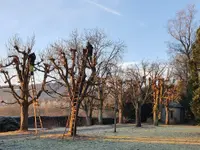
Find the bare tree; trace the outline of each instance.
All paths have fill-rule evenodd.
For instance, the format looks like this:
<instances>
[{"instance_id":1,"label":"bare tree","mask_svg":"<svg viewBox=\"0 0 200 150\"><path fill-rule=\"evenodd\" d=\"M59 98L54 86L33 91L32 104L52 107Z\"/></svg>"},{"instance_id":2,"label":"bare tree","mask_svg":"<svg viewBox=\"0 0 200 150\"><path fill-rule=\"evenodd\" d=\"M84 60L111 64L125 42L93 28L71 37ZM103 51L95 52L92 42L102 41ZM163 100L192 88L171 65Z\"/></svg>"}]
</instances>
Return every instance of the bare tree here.
<instances>
[{"instance_id":1,"label":"bare tree","mask_svg":"<svg viewBox=\"0 0 200 150\"><path fill-rule=\"evenodd\" d=\"M70 117L69 130L68 132L70 136L75 135L76 135L77 118L81 102L85 97L87 91L89 87L93 82L95 77L96 69L96 54L92 54L92 57L91 62L88 58L89 49L82 49L84 50L78 49L66 49L66 46L61 46L61 45L57 43L53 45L54 52L61 56L61 59L55 58L55 55L52 55L50 59L51 61L54 65L57 71L57 72L60 76L61 81L56 80L58 82L64 86L65 86L69 94L70 99L71 103L71 110ZM88 67L91 71L91 73L86 75L86 70ZM61 65L59 60L63 61Z\"/></svg>"},{"instance_id":2,"label":"bare tree","mask_svg":"<svg viewBox=\"0 0 200 150\"><path fill-rule=\"evenodd\" d=\"M116 132L117 116L117 111L119 115L119 123L123 123L123 91L124 90L123 87L124 83L122 75L122 69L119 65L118 67L119 64L116 64L115 66L114 64L110 71L109 76L107 79L106 83L107 87L109 90L109 95L113 100L114 98L114 132Z\"/></svg>"},{"instance_id":3,"label":"bare tree","mask_svg":"<svg viewBox=\"0 0 200 150\"><path fill-rule=\"evenodd\" d=\"M106 84L107 80L107 78L100 78L98 76L94 82L95 84L91 86L90 85L90 90L88 90L87 95L87 97L83 100L82 105L81 105L83 109L86 113L86 117L87 125L91 125L92 115L93 110L96 109L98 110L98 118L99 124L103 124L103 108L105 100L109 94L110 92L110 90Z\"/></svg>"},{"instance_id":4,"label":"bare tree","mask_svg":"<svg viewBox=\"0 0 200 150\"><path fill-rule=\"evenodd\" d=\"M178 77L185 81L187 83L184 85L188 86L190 70L189 72L189 63L191 59L192 45L194 43L195 39L195 32L197 28L196 22L195 18L196 10L194 5L188 5L186 9L177 12L176 17L173 19L169 20L168 25L168 32L171 36L173 39L173 41L168 43L170 54L171 52L174 66L174 74Z\"/></svg>"},{"instance_id":5,"label":"bare tree","mask_svg":"<svg viewBox=\"0 0 200 150\"><path fill-rule=\"evenodd\" d=\"M168 32L174 40L173 42L169 42L169 44L168 44L170 52L177 54L182 54L186 56L189 61L191 58L191 48L193 43L195 39L196 24L195 19L195 12L196 14L195 6L193 5L188 5L188 7L184 10L179 11L174 19L169 20L168 25Z\"/></svg>"},{"instance_id":6,"label":"bare tree","mask_svg":"<svg viewBox=\"0 0 200 150\"><path fill-rule=\"evenodd\" d=\"M136 127L141 127L141 106L149 100L151 96L152 92L151 87L152 81L149 77L152 70L151 69L151 65L147 62L142 61L141 64L130 67L127 70L127 84L129 88L128 89L129 93L128 91L129 98L133 105L135 109L136 121Z\"/></svg>"},{"instance_id":7,"label":"bare tree","mask_svg":"<svg viewBox=\"0 0 200 150\"><path fill-rule=\"evenodd\" d=\"M92 118L93 112L97 107L98 103L97 94L97 89L98 91L97 87L93 86L90 86L88 92L87 96L84 99L81 104L81 105L80 109L83 109L85 111L86 117L86 122L88 126L92 125Z\"/></svg>"},{"instance_id":8,"label":"bare tree","mask_svg":"<svg viewBox=\"0 0 200 150\"><path fill-rule=\"evenodd\" d=\"M171 80L168 78L167 80L163 80L163 86L162 101L163 106L164 104L165 110L165 124L169 125L169 106L170 102L176 101L180 100L180 95L182 88L182 81L178 80L176 84L175 81L176 80Z\"/></svg>"},{"instance_id":9,"label":"bare tree","mask_svg":"<svg viewBox=\"0 0 200 150\"><path fill-rule=\"evenodd\" d=\"M97 30L92 31L88 30L82 36L76 31L72 32L70 39L59 42L53 44L49 50L49 54L52 52L50 59L56 69L58 76L51 75L53 80L61 85L65 87L70 99L71 103L71 112L68 135L72 136L76 135L77 118L79 110L81 103L85 98L89 96L88 92L90 87L98 84L98 78L99 72L103 73L99 66L104 66L104 63L109 61L115 55L111 53L117 53L121 51L123 47L119 47L121 43L112 43L112 45L108 44L104 44L105 40L104 38L104 34ZM83 48L83 44L88 40L86 48ZM58 93L63 96L65 95Z\"/></svg>"},{"instance_id":10,"label":"bare tree","mask_svg":"<svg viewBox=\"0 0 200 150\"><path fill-rule=\"evenodd\" d=\"M121 56L125 47L125 44L121 41L113 42L115 41L110 40L104 31L97 28L96 29L86 30L85 29L84 38L85 40L89 40L92 44L94 46L94 50L98 53L98 62L96 68L97 69L96 74L97 79L96 84L98 84L98 98L97 98L99 102L98 113L98 118L99 124L102 124L103 122L103 105L104 101L107 96L109 92L109 88L108 90L105 83L109 75L110 69L112 68L114 64L118 63L121 58Z\"/></svg>"},{"instance_id":11,"label":"bare tree","mask_svg":"<svg viewBox=\"0 0 200 150\"><path fill-rule=\"evenodd\" d=\"M35 57L35 55L33 51L33 48L35 41L34 37L25 44L23 44L20 38L16 37L15 37L9 41L8 48L8 55L7 62L2 62L1 67L1 72L4 76L5 81L10 89L8 92L12 94L15 100L15 101L11 103L18 103L20 107L20 130L27 131L28 129L28 111L29 107L33 102L38 100L38 99L44 90L45 92L45 86L47 78L47 75L50 70L50 66L47 64L42 64L42 60L40 59L38 63L34 63ZM42 72L43 74L42 80L41 87L38 92L33 95L32 92L31 86L29 86L31 76L32 76L34 70ZM18 83L14 82L13 79L17 79ZM10 104L10 102L5 102L3 103Z\"/></svg>"},{"instance_id":12,"label":"bare tree","mask_svg":"<svg viewBox=\"0 0 200 150\"><path fill-rule=\"evenodd\" d=\"M115 65L114 65L111 70L111 73L107 81L109 89L110 89L110 93L109 93L113 98L115 102L115 116L118 110L118 116L119 120L118 123L123 123L123 116L124 118L123 112L125 101L124 97L123 97L126 85L125 82L125 73L121 66L120 67L119 64Z\"/></svg>"},{"instance_id":13,"label":"bare tree","mask_svg":"<svg viewBox=\"0 0 200 150\"><path fill-rule=\"evenodd\" d=\"M158 60L157 62L153 62L151 65L151 69L150 76L152 80L152 84L151 84L153 92L153 124L156 126L158 126L158 122L160 114L161 100L162 102L163 87L164 79L161 77L164 75L166 68L167 64L159 62Z\"/></svg>"},{"instance_id":14,"label":"bare tree","mask_svg":"<svg viewBox=\"0 0 200 150\"><path fill-rule=\"evenodd\" d=\"M172 63L171 67L173 68L172 73L174 77L174 78L179 79L186 82L188 79L188 71L187 67L188 63L187 59L184 55L180 54L177 54L174 59L173 58L171 65Z\"/></svg>"},{"instance_id":15,"label":"bare tree","mask_svg":"<svg viewBox=\"0 0 200 150\"><path fill-rule=\"evenodd\" d=\"M191 58L192 46L195 40L195 32L197 28L197 22L195 18L196 12L195 5L188 5L185 9L178 11L175 17L168 22L168 31L169 35L171 35L172 39L173 40L168 43L170 53L172 54L172 61L174 66L174 70L173 71L176 78L182 80L184 88L185 94L182 95L182 97L183 101L181 102L187 110L189 112L191 112L190 107L190 102L192 99L192 93L190 87L190 81L189 83L191 72L189 66L190 61L191 63Z\"/></svg>"},{"instance_id":16,"label":"bare tree","mask_svg":"<svg viewBox=\"0 0 200 150\"><path fill-rule=\"evenodd\" d=\"M106 98L110 92L110 88L109 90L108 87L106 84L107 79L106 78L98 77L97 78L97 94L98 106L97 104L98 112L98 120L99 124L103 124L103 105Z\"/></svg>"}]
</instances>

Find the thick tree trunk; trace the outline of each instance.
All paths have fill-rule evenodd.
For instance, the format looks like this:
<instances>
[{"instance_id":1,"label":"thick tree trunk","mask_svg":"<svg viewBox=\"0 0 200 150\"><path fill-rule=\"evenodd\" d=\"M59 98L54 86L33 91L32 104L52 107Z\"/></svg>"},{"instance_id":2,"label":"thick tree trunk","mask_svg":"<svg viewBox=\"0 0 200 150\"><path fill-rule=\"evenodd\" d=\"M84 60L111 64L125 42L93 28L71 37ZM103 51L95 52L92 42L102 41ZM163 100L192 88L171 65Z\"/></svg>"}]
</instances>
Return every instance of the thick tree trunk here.
<instances>
[{"instance_id":1,"label":"thick tree trunk","mask_svg":"<svg viewBox=\"0 0 200 150\"><path fill-rule=\"evenodd\" d=\"M153 111L153 122L154 126L158 126L158 122L159 118L158 119L159 115L159 105L158 101L154 104Z\"/></svg>"},{"instance_id":2,"label":"thick tree trunk","mask_svg":"<svg viewBox=\"0 0 200 150\"><path fill-rule=\"evenodd\" d=\"M87 126L91 126L92 124L91 118L87 115L86 116L86 124Z\"/></svg>"},{"instance_id":3,"label":"thick tree trunk","mask_svg":"<svg viewBox=\"0 0 200 150\"><path fill-rule=\"evenodd\" d=\"M84 109L86 117L85 116L86 120L86 125L89 126L91 125L91 118L89 112L90 114L90 108L88 111L88 107L85 103Z\"/></svg>"},{"instance_id":4,"label":"thick tree trunk","mask_svg":"<svg viewBox=\"0 0 200 150\"><path fill-rule=\"evenodd\" d=\"M20 131L28 131L28 110L29 106L28 103L25 102L21 104L20 107Z\"/></svg>"},{"instance_id":5,"label":"thick tree trunk","mask_svg":"<svg viewBox=\"0 0 200 150\"><path fill-rule=\"evenodd\" d=\"M118 116L119 117L119 122L121 124L123 123L123 98L122 98L122 91L120 92L120 94L119 94L119 105L118 105L119 108L118 108L119 109ZM122 87L121 87L122 88ZM122 89L121 90L122 90Z\"/></svg>"},{"instance_id":6,"label":"thick tree trunk","mask_svg":"<svg viewBox=\"0 0 200 150\"><path fill-rule=\"evenodd\" d=\"M103 124L103 100L101 98L98 110L98 122L99 124Z\"/></svg>"},{"instance_id":7,"label":"thick tree trunk","mask_svg":"<svg viewBox=\"0 0 200 150\"><path fill-rule=\"evenodd\" d=\"M92 119L93 111L93 106L90 107L89 117Z\"/></svg>"},{"instance_id":8,"label":"thick tree trunk","mask_svg":"<svg viewBox=\"0 0 200 150\"><path fill-rule=\"evenodd\" d=\"M169 107L167 106L165 106L165 124L168 125L169 125Z\"/></svg>"},{"instance_id":9,"label":"thick tree trunk","mask_svg":"<svg viewBox=\"0 0 200 150\"><path fill-rule=\"evenodd\" d=\"M117 111L118 107L117 102L117 96L115 99L114 113L114 132L116 132L116 128L117 120Z\"/></svg>"},{"instance_id":10,"label":"thick tree trunk","mask_svg":"<svg viewBox=\"0 0 200 150\"><path fill-rule=\"evenodd\" d=\"M139 103L136 104L135 113L136 123L136 127L141 127L141 104Z\"/></svg>"},{"instance_id":11,"label":"thick tree trunk","mask_svg":"<svg viewBox=\"0 0 200 150\"><path fill-rule=\"evenodd\" d=\"M76 105L72 103L71 109L69 126L68 135L71 136L76 136L77 126L78 113L79 111L80 105L79 103L77 107Z\"/></svg>"},{"instance_id":12,"label":"thick tree trunk","mask_svg":"<svg viewBox=\"0 0 200 150\"><path fill-rule=\"evenodd\" d=\"M99 124L103 124L103 89L102 85L99 85L98 92L99 105L98 110L98 122Z\"/></svg>"},{"instance_id":13,"label":"thick tree trunk","mask_svg":"<svg viewBox=\"0 0 200 150\"><path fill-rule=\"evenodd\" d=\"M123 122L123 108L120 107L119 110L119 117L118 115L119 119L119 123L122 124Z\"/></svg>"},{"instance_id":14,"label":"thick tree trunk","mask_svg":"<svg viewBox=\"0 0 200 150\"><path fill-rule=\"evenodd\" d=\"M93 106L90 106L89 117L90 121L90 125L92 125L92 118L93 110Z\"/></svg>"},{"instance_id":15,"label":"thick tree trunk","mask_svg":"<svg viewBox=\"0 0 200 150\"><path fill-rule=\"evenodd\" d=\"M92 122L91 117L88 111L89 110L85 111L86 115L86 124L87 126L91 126L92 124Z\"/></svg>"},{"instance_id":16,"label":"thick tree trunk","mask_svg":"<svg viewBox=\"0 0 200 150\"><path fill-rule=\"evenodd\" d=\"M78 117L80 107L80 103L78 103L76 114L75 128L74 132L75 134L73 135L77 135L77 131Z\"/></svg>"},{"instance_id":17,"label":"thick tree trunk","mask_svg":"<svg viewBox=\"0 0 200 150\"><path fill-rule=\"evenodd\" d=\"M153 122L154 126L158 126L158 115L157 111L154 111L153 114Z\"/></svg>"}]
</instances>

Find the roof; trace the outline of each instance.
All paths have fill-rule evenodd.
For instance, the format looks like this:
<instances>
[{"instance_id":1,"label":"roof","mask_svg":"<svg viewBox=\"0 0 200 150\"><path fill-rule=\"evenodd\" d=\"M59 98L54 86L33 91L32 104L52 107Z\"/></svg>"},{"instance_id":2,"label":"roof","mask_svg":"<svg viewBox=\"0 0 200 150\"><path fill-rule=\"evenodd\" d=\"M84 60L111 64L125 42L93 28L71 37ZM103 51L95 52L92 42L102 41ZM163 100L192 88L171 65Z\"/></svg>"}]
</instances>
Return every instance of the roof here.
<instances>
[{"instance_id":1,"label":"roof","mask_svg":"<svg viewBox=\"0 0 200 150\"><path fill-rule=\"evenodd\" d=\"M179 103L175 102L171 102L169 105L169 107L174 108L183 108L183 106Z\"/></svg>"}]
</instances>

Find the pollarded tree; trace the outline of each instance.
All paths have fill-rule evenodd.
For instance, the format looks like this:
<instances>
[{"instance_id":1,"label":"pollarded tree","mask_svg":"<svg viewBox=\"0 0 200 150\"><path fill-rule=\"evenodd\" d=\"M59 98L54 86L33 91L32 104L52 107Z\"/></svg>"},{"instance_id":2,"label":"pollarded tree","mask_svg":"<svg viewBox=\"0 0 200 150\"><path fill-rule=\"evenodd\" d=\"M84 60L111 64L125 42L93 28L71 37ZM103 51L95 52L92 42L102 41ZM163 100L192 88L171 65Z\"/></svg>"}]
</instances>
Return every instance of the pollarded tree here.
<instances>
[{"instance_id":1,"label":"pollarded tree","mask_svg":"<svg viewBox=\"0 0 200 150\"><path fill-rule=\"evenodd\" d=\"M56 80L58 82L67 88L68 94L69 92L69 97L71 102L71 106L69 128L68 134L71 136L76 135L77 118L81 102L85 97L86 94L89 87L93 82L95 77L96 71L96 54L92 54L90 49L79 49L68 49L65 47L63 47L59 44L54 44L53 46L54 52L55 54L51 56L50 60L53 64L56 69L58 74L59 74L61 81ZM86 76L86 70L88 67L91 71L89 75L87 74ZM55 58L56 54L61 58ZM91 59L87 56L91 56L92 58Z\"/></svg>"},{"instance_id":2,"label":"pollarded tree","mask_svg":"<svg viewBox=\"0 0 200 150\"><path fill-rule=\"evenodd\" d=\"M51 75L53 80L61 85L65 87L70 99L71 103L71 114L68 135L72 136L76 135L77 118L81 103L89 94L89 90L88 90L90 86L98 85L98 81L99 77L98 74L99 72L103 73L99 67L101 65L106 67L105 62L109 62L111 60L116 56L114 54L118 53L123 47L119 47L121 43L115 43L113 42L110 46L110 43L106 44L106 41L103 34L101 34L101 31L95 30L93 32L85 32L82 36L76 31L72 33L70 39L57 43L53 44L49 50L49 54L51 55L50 60L56 69L56 74ZM82 48L85 42L87 42L86 48Z\"/></svg>"},{"instance_id":3,"label":"pollarded tree","mask_svg":"<svg viewBox=\"0 0 200 150\"><path fill-rule=\"evenodd\" d=\"M34 37L25 44L23 44L19 38L16 37L11 40L10 41L8 47L8 57L6 61L2 61L1 68L1 72L4 76L5 82L10 90L6 92L11 93L15 100L12 104L17 103L19 104L20 108L20 130L27 131L28 129L28 110L30 105L39 98L43 91L45 91L45 86L47 78L48 72L50 71L50 67L48 64L42 63L42 59L40 59L36 64L35 61L36 57L34 52L33 51L34 41L35 43ZM38 92L34 95L32 95L32 90L30 84L30 79L35 70L42 72L43 74L42 80L41 87ZM17 79L18 83L14 82L13 79ZM4 101L4 103L8 104L12 103ZM10 68L13 66L12 70Z\"/></svg>"},{"instance_id":4,"label":"pollarded tree","mask_svg":"<svg viewBox=\"0 0 200 150\"><path fill-rule=\"evenodd\" d=\"M163 81L164 79L162 77L164 73L166 68L166 64L164 63L162 63L158 61L159 62L155 62L151 64L151 69L150 76L152 80L152 88L153 94L152 92L153 99L152 104L153 102L153 123L156 127L158 124L158 123L160 111L161 104L163 92L163 85L164 81Z\"/></svg>"},{"instance_id":5,"label":"pollarded tree","mask_svg":"<svg viewBox=\"0 0 200 150\"><path fill-rule=\"evenodd\" d=\"M183 87L182 84L183 82L179 80L177 82L173 79L174 80L170 80L170 78L167 78L165 81L163 77L163 92L161 96L161 103L164 105L165 109L165 124L168 125L169 123L169 106L170 102L175 102L173 101L178 102L180 100L181 92Z\"/></svg>"},{"instance_id":6,"label":"pollarded tree","mask_svg":"<svg viewBox=\"0 0 200 150\"><path fill-rule=\"evenodd\" d=\"M180 95L182 88L181 89L182 84L181 83L183 82L178 81L175 85L175 80L176 79L172 78L172 73L169 68L171 67L169 64L167 74L166 79L164 74L165 70L165 65L162 66L161 64L157 63L153 65L153 74L151 75L153 80L152 82L153 98L153 117L154 125L158 126L159 115L161 118L161 113L162 107L160 106L164 105L165 109L166 120L166 124L169 124L169 103L173 101L177 101L180 99Z\"/></svg>"}]
</instances>

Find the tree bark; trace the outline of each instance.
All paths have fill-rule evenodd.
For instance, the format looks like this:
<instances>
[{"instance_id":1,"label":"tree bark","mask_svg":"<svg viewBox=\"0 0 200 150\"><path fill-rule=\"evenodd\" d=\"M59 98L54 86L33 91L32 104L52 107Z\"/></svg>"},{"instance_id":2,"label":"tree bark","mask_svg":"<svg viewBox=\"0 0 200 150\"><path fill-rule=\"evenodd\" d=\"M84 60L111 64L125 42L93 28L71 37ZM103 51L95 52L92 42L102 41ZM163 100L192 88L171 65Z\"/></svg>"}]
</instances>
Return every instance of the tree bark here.
<instances>
[{"instance_id":1,"label":"tree bark","mask_svg":"<svg viewBox=\"0 0 200 150\"><path fill-rule=\"evenodd\" d=\"M77 126L77 122L78 114L80 106L80 104L77 104L78 106L75 105L75 103L72 103L70 116L70 120L68 134L70 136L76 136ZM76 108L76 112L75 110Z\"/></svg>"},{"instance_id":2,"label":"tree bark","mask_svg":"<svg viewBox=\"0 0 200 150\"><path fill-rule=\"evenodd\" d=\"M121 107L119 107L119 117L118 115L119 119L119 124L122 124L123 122L123 108Z\"/></svg>"},{"instance_id":3,"label":"tree bark","mask_svg":"<svg viewBox=\"0 0 200 150\"><path fill-rule=\"evenodd\" d=\"M86 117L85 116L86 120L86 125L89 126L91 125L91 121L90 112L92 110L88 109L88 104L85 104L84 109ZM90 109L90 106L89 107Z\"/></svg>"},{"instance_id":4,"label":"tree bark","mask_svg":"<svg viewBox=\"0 0 200 150\"><path fill-rule=\"evenodd\" d=\"M141 105L142 104L138 103L137 102L135 110L135 114L136 116L135 115L136 121L136 127L141 127Z\"/></svg>"},{"instance_id":5,"label":"tree bark","mask_svg":"<svg viewBox=\"0 0 200 150\"><path fill-rule=\"evenodd\" d=\"M100 99L100 102L98 110L98 120L99 124L103 124L103 101L104 100Z\"/></svg>"},{"instance_id":6,"label":"tree bark","mask_svg":"<svg viewBox=\"0 0 200 150\"><path fill-rule=\"evenodd\" d=\"M165 124L168 125L169 125L169 107L167 106L165 106Z\"/></svg>"},{"instance_id":7,"label":"tree bark","mask_svg":"<svg viewBox=\"0 0 200 150\"><path fill-rule=\"evenodd\" d=\"M90 107L89 117L92 118L93 112L93 106Z\"/></svg>"},{"instance_id":8,"label":"tree bark","mask_svg":"<svg viewBox=\"0 0 200 150\"><path fill-rule=\"evenodd\" d=\"M159 105L158 94L157 94L154 105L153 110L153 122L154 126L158 126L158 121L159 109Z\"/></svg>"},{"instance_id":9,"label":"tree bark","mask_svg":"<svg viewBox=\"0 0 200 150\"><path fill-rule=\"evenodd\" d=\"M92 120L90 119L92 119L90 115L91 114L87 114L89 113L87 110L86 115L86 124L87 126L91 126L92 124Z\"/></svg>"},{"instance_id":10,"label":"tree bark","mask_svg":"<svg viewBox=\"0 0 200 150\"><path fill-rule=\"evenodd\" d=\"M153 122L154 126L158 126L158 109L156 109L155 111L154 109L153 116Z\"/></svg>"},{"instance_id":11,"label":"tree bark","mask_svg":"<svg viewBox=\"0 0 200 150\"><path fill-rule=\"evenodd\" d=\"M122 124L123 122L123 102L122 93L123 95L122 90L122 86L121 89L119 96L119 106L118 104L119 110L118 115L119 119L119 123Z\"/></svg>"},{"instance_id":12,"label":"tree bark","mask_svg":"<svg viewBox=\"0 0 200 150\"><path fill-rule=\"evenodd\" d=\"M98 88L98 97L99 101L98 114L98 122L99 124L103 124L103 88L101 84L101 81Z\"/></svg>"},{"instance_id":13,"label":"tree bark","mask_svg":"<svg viewBox=\"0 0 200 150\"><path fill-rule=\"evenodd\" d=\"M117 98L115 98L115 102L114 111L114 132L116 132L116 128L117 120L117 107L118 109L117 102Z\"/></svg>"},{"instance_id":14,"label":"tree bark","mask_svg":"<svg viewBox=\"0 0 200 150\"><path fill-rule=\"evenodd\" d=\"M90 120L90 125L92 125L92 118L93 110L93 106L90 106L89 116Z\"/></svg>"},{"instance_id":15,"label":"tree bark","mask_svg":"<svg viewBox=\"0 0 200 150\"><path fill-rule=\"evenodd\" d=\"M87 114L86 116L86 124L87 126L91 126L92 122L91 124L91 119Z\"/></svg>"},{"instance_id":16,"label":"tree bark","mask_svg":"<svg viewBox=\"0 0 200 150\"><path fill-rule=\"evenodd\" d=\"M28 116L28 110L29 106L27 102L23 102L20 106L20 131L28 131L28 118L29 114Z\"/></svg>"}]
</instances>

